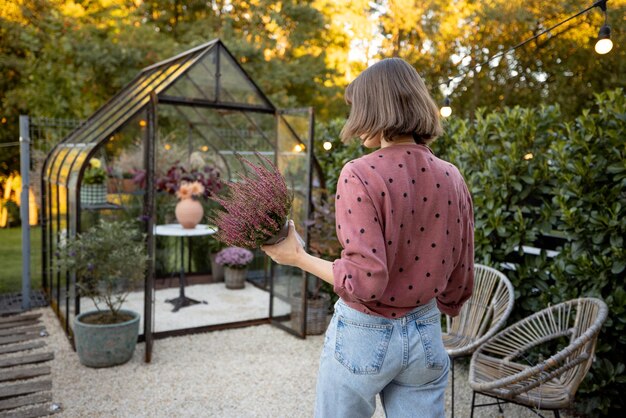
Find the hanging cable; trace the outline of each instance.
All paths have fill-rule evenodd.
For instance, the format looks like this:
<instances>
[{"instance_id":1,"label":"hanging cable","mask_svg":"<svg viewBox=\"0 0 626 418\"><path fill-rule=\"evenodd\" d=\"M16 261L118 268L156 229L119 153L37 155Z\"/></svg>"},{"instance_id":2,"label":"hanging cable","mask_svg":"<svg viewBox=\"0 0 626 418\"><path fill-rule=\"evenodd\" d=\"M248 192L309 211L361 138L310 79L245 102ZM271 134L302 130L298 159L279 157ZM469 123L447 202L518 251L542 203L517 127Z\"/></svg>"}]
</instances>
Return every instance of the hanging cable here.
<instances>
[{"instance_id":1,"label":"hanging cable","mask_svg":"<svg viewBox=\"0 0 626 418\"><path fill-rule=\"evenodd\" d=\"M500 58L510 53L547 33L580 16L597 7L603 11L605 16L605 23L601 28L599 33L598 40L595 47L596 52L600 54L606 54L611 50L613 45L610 36L610 28L607 23L607 0L598 0L590 6L583 10L552 26L506 50L496 54L484 61L475 65L464 72L448 79L446 82L440 83L440 85L446 85L449 87L452 82L458 79L461 81L471 73L478 68L488 64L495 59ZM444 105L440 110L442 117L444 114L444 108L449 117L451 113L449 91L444 100Z\"/></svg>"}]
</instances>

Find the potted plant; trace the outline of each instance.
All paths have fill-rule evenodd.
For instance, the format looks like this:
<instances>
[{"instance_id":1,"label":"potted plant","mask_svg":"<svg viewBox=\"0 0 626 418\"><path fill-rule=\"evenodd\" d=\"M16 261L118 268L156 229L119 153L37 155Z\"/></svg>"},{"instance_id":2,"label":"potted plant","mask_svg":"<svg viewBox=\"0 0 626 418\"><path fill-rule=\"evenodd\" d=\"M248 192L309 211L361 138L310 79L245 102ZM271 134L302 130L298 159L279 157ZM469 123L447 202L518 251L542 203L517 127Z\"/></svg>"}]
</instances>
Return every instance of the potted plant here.
<instances>
[{"instance_id":1,"label":"potted plant","mask_svg":"<svg viewBox=\"0 0 626 418\"><path fill-rule=\"evenodd\" d=\"M199 200L204 193L204 187L198 180L190 183L186 182L182 182L176 193L179 200L176 206L175 211L176 218L183 228L188 229L194 229L201 220L204 214L203 207Z\"/></svg>"},{"instance_id":2,"label":"potted plant","mask_svg":"<svg viewBox=\"0 0 626 418\"><path fill-rule=\"evenodd\" d=\"M230 246L236 246L249 249L255 249L265 244L269 245L278 243L287 236L289 215L291 210L293 197L277 167L260 153L255 154L264 164L256 165L239 155L236 156L244 166L250 168L251 172L241 176L237 181L229 182L226 191L223 196L214 196L210 198L222 207L213 211L209 217L210 222L218 227L216 238Z\"/></svg>"},{"instance_id":3,"label":"potted plant","mask_svg":"<svg viewBox=\"0 0 626 418\"><path fill-rule=\"evenodd\" d=\"M147 259L144 238L130 222L109 222L101 220L97 225L71 239L67 239L64 245L58 250L59 263L57 264L60 271L74 272L76 279L76 284L80 295L91 299L96 309L82 313L75 317L73 327L75 346L81 363L90 367L109 367L127 362L132 356L137 340L140 316L137 312L122 309L129 292L144 280Z\"/></svg>"},{"instance_id":4,"label":"potted plant","mask_svg":"<svg viewBox=\"0 0 626 418\"><path fill-rule=\"evenodd\" d=\"M83 176L80 194L80 201L82 206L95 205L105 203L107 202L107 188L105 184L107 177L106 171L102 167L101 161L97 158L91 158L89 162L89 166L86 168Z\"/></svg>"},{"instance_id":5,"label":"potted plant","mask_svg":"<svg viewBox=\"0 0 626 418\"><path fill-rule=\"evenodd\" d=\"M253 253L246 249L238 247L228 247L219 252L216 257L216 263L220 265L224 266L224 280L226 288L231 289L241 289L245 287L245 280L247 273L247 268L253 259Z\"/></svg>"}]
</instances>

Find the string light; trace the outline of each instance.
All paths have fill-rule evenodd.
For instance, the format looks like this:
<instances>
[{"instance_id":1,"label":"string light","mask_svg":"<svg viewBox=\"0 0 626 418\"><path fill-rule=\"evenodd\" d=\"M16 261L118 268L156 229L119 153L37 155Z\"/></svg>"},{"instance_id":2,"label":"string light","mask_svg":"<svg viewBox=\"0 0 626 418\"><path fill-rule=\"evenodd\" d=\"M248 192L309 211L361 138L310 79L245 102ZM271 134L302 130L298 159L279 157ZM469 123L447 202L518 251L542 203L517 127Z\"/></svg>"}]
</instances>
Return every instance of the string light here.
<instances>
[{"instance_id":1,"label":"string light","mask_svg":"<svg viewBox=\"0 0 626 418\"><path fill-rule=\"evenodd\" d=\"M202 146L200 149L200 150L204 152L207 152L208 150L209 149L207 145Z\"/></svg>"},{"instance_id":2,"label":"string light","mask_svg":"<svg viewBox=\"0 0 626 418\"><path fill-rule=\"evenodd\" d=\"M452 112L451 103L451 102L448 96L446 96L443 101L443 105L440 110L440 113L442 117L446 118L450 116Z\"/></svg>"},{"instance_id":3,"label":"string light","mask_svg":"<svg viewBox=\"0 0 626 418\"><path fill-rule=\"evenodd\" d=\"M139 126L143 128L147 126L147 122L146 121L142 119L142 120L139 121Z\"/></svg>"},{"instance_id":4,"label":"string light","mask_svg":"<svg viewBox=\"0 0 626 418\"><path fill-rule=\"evenodd\" d=\"M607 22L607 0L596 0L591 6L546 29L510 48L497 54L457 75L440 84L449 86L452 81L460 78L459 82L480 67L481 68L494 60L502 57L529 43L543 35L597 7L601 9L605 17L605 21L599 32L598 40L595 46L595 51L599 54L605 54L611 51L613 44L610 38L610 28ZM450 100L447 94L444 100L444 105L439 111L444 118L444 111L449 116L452 110L449 105Z\"/></svg>"},{"instance_id":5,"label":"string light","mask_svg":"<svg viewBox=\"0 0 626 418\"><path fill-rule=\"evenodd\" d=\"M601 27L599 32L597 44L596 42L595 47L595 51L600 55L606 54L612 50L613 44L610 38L610 27L606 24Z\"/></svg>"},{"instance_id":6,"label":"string light","mask_svg":"<svg viewBox=\"0 0 626 418\"><path fill-rule=\"evenodd\" d=\"M604 14L605 20L603 26L599 29L598 40L595 45L595 52L602 55L606 54L612 50L613 44L610 38L611 34L610 26L607 23L608 18L606 8L606 0L598 6Z\"/></svg>"},{"instance_id":7,"label":"string light","mask_svg":"<svg viewBox=\"0 0 626 418\"><path fill-rule=\"evenodd\" d=\"M523 158L528 161L529 160L530 160L535 156L531 153L526 153L528 154L525 154Z\"/></svg>"},{"instance_id":8,"label":"string light","mask_svg":"<svg viewBox=\"0 0 626 418\"><path fill-rule=\"evenodd\" d=\"M304 148L302 145L298 144L294 146L293 151L297 153L301 152L305 149Z\"/></svg>"},{"instance_id":9,"label":"string light","mask_svg":"<svg viewBox=\"0 0 626 418\"><path fill-rule=\"evenodd\" d=\"M323 144L323 148L327 151L329 151L332 147L332 143L328 141L325 141Z\"/></svg>"},{"instance_id":10,"label":"string light","mask_svg":"<svg viewBox=\"0 0 626 418\"><path fill-rule=\"evenodd\" d=\"M169 150L171 149L171 145L169 144L165 144L164 147L165 150Z\"/></svg>"}]
</instances>

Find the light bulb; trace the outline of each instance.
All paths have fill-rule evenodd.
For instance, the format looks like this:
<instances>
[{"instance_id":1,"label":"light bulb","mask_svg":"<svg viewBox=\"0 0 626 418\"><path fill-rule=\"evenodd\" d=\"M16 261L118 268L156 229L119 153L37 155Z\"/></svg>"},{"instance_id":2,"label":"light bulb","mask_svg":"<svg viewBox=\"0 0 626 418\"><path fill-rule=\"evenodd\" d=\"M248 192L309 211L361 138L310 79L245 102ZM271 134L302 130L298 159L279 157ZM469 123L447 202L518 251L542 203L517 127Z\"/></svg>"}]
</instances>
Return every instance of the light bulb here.
<instances>
[{"instance_id":1,"label":"light bulb","mask_svg":"<svg viewBox=\"0 0 626 418\"><path fill-rule=\"evenodd\" d=\"M332 143L328 141L325 141L323 144L323 148L328 151L329 150L332 148Z\"/></svg>"},{"instance_id":2,"label":"light bulb","mask_svg":"<svg viewBox=\"0 0 626 418\"><path fill-rule=\"evenodd\" d=\"M595 51L599 54L606 54L612 50L613 44L610 38L610 27L606 24L601 27L598 36L598 40L595 46Z\"/></svg>"},{"instance_id":3,"label":"light bulb","mask_svg":"<svg viewBox=\"0 0 626 418\"><path fill-rule=\"evenodd\" d=\"M294 146L293 151L298 153L302 151L303 151L304 147L302 145L298 144Z\"/></svg>"},{"instance_id":4,"label":"light bulb","mask_svg":"<svg viewBox=\"0 0 626 418\"><path fill-rule=\"evenodd\" d=\"M612 50L613 44L611 40L609 39L602 39L598 40L595 46L595 51L599 54L604 55L602 54L606 54Z\"/></svg>"},{"instance_id":5,"label":"light bulb","mask_svg":"<svg viewBox=\"0 0 626 418\"><path fill-rule=\"evenodd\" d=\"M444 99L443 105L440 110L440 113L442 117L446 118L450 116L452 112L451 105L450 107L451 102L448 96L447 95Z\"/></svg>"}]
</instances>

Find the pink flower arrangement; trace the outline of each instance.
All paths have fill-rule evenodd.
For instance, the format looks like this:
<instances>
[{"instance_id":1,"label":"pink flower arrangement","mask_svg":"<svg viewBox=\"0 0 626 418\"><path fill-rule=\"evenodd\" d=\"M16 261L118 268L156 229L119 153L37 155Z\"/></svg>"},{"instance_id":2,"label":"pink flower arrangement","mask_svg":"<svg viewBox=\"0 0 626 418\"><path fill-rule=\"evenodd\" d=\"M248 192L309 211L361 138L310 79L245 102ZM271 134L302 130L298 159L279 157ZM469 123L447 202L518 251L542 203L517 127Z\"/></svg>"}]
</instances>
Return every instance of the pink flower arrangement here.
<instances>
[{"instance_id":1,"label":"pink flower arrangement","mask_svg":"<svg viewBox=\"0 0 626 418\"><path fill-rule=\"evenodd\" d=\"M210 199L220 204L223 208L213 211L208 220L218 228L218 232L215 236L218 240L228 245L252 249L258 248L280 232L286 224L292 205L292 195L277 167L269 160L256 152L257 157L266 164L256 165L237 154L237 158L252 171L248 174L242 175L238 181L228 183L225 197L212 196Z\"/></svg>"},{"instance_id":2,"label":"pink flower arrangement","mask_svg":"<svg viewBox=\"0 0 626 418\"><path fill-rule=\"evenodd\" d=\"M253 253L247 249L236 247L229 247L220 251L216 256L215 262L220 265L235 269L244 269L253 259Z\"/></svg>"},{"instance_id":3,"label":"pink flower arrangement","mask_svg":"<svg viewBox=\"0 0 626 418\"><path fill-rule=\"evenodd\" d=\"M181 200L194 198L196 199L203 195L205 190L204 186L198 181L190 182L182 182L180 186L176 192L177 197Z\"/></svg>"}]
</instances>

